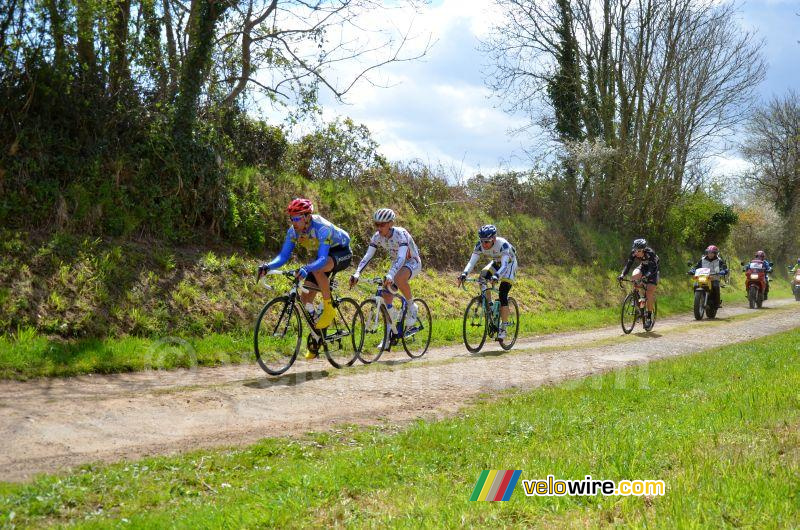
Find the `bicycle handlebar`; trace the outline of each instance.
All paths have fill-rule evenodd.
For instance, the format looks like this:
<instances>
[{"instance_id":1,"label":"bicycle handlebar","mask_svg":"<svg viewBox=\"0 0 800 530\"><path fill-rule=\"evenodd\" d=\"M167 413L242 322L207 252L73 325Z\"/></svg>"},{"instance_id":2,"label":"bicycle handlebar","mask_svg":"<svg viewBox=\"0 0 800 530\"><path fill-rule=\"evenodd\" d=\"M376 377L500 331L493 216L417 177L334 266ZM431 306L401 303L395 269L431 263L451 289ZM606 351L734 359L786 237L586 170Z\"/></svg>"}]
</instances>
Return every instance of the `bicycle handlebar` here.
<instances>
[{"instance_id":1,"label":"bicycle handlebar","mask_svg":"<svg viewBox=\"0 0 800 530\"><path fill-rule=\"evenodd\" d=\"M304 280L296 276L296 271L292 270L275 270L270 270L262 274L258 274L257 282L260 281L262 276L273 276L277 275L286 277L288 279L292 280L294 284L298 285L298 290L302 293L306 293L310 290L300 285L299 284ZM271 285L264 283L263 285L269 290L275 290Z\"/></svg>"},{"instance_id":2,"label":"bicycle handlebar","mask_svg":"<svg viewBox=\"0 0 800 530\"><path fill-rule=\"evenodd\" d=\"M465 285L467 282L476 283L483 286L488 285L490 281L480 277L478 278L466 278L462 281L461 288L466 291L467 291L467 289ZM495 282L491 282L493 284Z\"/></svg>"},{"instance_id":3,"label":"bicycle handlebar","mask_svg":"<svg viewBox=\"0 0 800 530\"><path fill-rule=\"evenodd\" d=\"M366 284L373 284L379 286L383 286L385 281L385 277L370 277L372 278L367 278L363 280ZM399 289L393 289L389 288L388 290L393 296L399 292Z\"/></svg>"}]
</instances>

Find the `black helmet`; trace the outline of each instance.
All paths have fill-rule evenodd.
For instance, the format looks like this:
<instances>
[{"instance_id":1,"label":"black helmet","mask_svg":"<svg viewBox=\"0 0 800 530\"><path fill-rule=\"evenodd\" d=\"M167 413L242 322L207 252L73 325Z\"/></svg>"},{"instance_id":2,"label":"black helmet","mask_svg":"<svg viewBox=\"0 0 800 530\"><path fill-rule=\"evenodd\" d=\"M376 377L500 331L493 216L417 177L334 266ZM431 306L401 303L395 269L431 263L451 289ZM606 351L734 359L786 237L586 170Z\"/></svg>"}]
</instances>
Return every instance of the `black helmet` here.
<instances>
[{"instance_id":1,"label":"black helmet","mask_svg":"<svg viewBox=\"0 0 800 530\"><path fill-rule=\"evenodd\" d=\"M633 241L632 247L632 251L643 249L647 248L647 242L646 240L642 238L638 238Z\"/></svg>"}]
</instances>

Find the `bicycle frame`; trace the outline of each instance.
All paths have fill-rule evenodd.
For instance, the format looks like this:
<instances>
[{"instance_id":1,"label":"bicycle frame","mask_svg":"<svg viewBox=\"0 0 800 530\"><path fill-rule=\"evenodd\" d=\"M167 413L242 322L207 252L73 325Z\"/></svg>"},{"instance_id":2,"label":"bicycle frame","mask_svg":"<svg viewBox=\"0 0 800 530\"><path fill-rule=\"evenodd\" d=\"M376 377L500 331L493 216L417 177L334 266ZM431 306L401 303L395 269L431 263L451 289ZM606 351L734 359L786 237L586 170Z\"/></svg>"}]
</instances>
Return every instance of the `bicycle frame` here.
<instances>
[{"instance_id":1,"label":"bicycle frame","mask_svg":"<svg viewBox=\"0 0 800 530\"><path fill-rule=\"evenodd\" d=\"M371 324L377 325L379 320L379 316L382 308L387 308L386 312L391 320L390 325L390 329L391 333L399 337L404 332L400 327L403 323L402 317L406 311L407 305L407 299L398 291L387 290L383 285L384 281L382 277L368 278L365 283L378 285L378 287L373 298L376 304L377 310L374 316L375 321ZM384 292L387 292L393 296L401 299L401 309L399 322L395 320L394 315L389 311L386 303L383 297ZM365 322L365 325L369 324Z\"/></svg>"},{"instance_id":2,"label":"bicycle frame","mask_svg":"<svg viewBox=\"0 0 800 530\"><path fill-rule=\"evenodd\" d=\"M469 282L478 283L481 290L481 304L485 316L492 316L486 320L490 323L490 332L494 333L495 331L499 329L500 315L499 310L496 316L489 306L489 298L487 293L495 293L499 298L499 290L493 286L489 286L489 281L482 278L472 279L466 278L463 283ZM462 289L467 290L465 286L462 283Z\"/></svg>"},{"instance_id":3,"label":"bicycle frame","mask_svg":"<svg viewBox=\"0 0 800 530\"><path fill-rule=\"evenodd\" d=\"M624 279L619 281L619 286L624 290L626 289L622 286L622 282L628 282L633 284L630 294L635 294L637 303L644 299L646 304L646 284L641 280L632 280Z\"/></svg>"},{"instance_id":4,"label":"bicycle frame","mask_svg":"<svg viewBox=\"0 0 800 530\"><path fill-rule=\"evenodd\" d=\"M293 284L289 291L284 294L289 300L278 320L274 334L285 319L286 323L283 332L285 334L289 325L292 310L297 304L301 309L301 313L304 317L310 329L310 334L314 341L319 341L330 342L341 338L345 335L337 335L323 336L314 326L314 321L310 313L306 310L305 305L296 303L299 293L307 293L311 291L321 292L319 287L300 285L301 280L295 277L294 273L290 271L268 271L266 275L281 275L292 280ZM335 280L331 281L331 293L337 286ZM265 287L269 290L275 290L272 286L264 283Z\"/></svg>"}]
</instances>

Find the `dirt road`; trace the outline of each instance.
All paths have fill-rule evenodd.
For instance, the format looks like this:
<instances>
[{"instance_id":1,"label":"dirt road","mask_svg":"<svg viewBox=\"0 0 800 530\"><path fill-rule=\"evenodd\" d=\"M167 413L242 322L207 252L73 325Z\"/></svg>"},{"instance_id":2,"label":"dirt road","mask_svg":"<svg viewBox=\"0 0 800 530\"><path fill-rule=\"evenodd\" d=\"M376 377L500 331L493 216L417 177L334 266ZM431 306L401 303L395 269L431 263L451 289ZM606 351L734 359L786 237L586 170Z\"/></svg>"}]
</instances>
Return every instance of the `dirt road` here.
<instances>
[{"instance_id":1,"label":"dirt road","mask_svg":"<svg viewBox=\"0 0 800 530\"><path fill-rule=\"evenodd\" d=\"M522 339L511 352L504 352L494 344L488 344L480 355L469 355L462 346L433 349L422 359L410 363L403 353L392 353L376 365L335 370L323 359L312 361L299 360L289 373L279 378L267 377L255 364L185 370L0 383L0 480L26 480L40 472L55 472L90 461L111 461L213 446L245 444L263 438L334 428L341 423L371 424L450 415L478 394L512 388L526 388L743 341L800 327L799 304L789 300L769 300L767 308L757 311L726 305L717 321L695 322L690 314L659 320L653 333L623 336L618 325L602 329ZM647 370L640 370L636 380L617 382L628 388L647 388Z\"/></svg>"}]
</instances>

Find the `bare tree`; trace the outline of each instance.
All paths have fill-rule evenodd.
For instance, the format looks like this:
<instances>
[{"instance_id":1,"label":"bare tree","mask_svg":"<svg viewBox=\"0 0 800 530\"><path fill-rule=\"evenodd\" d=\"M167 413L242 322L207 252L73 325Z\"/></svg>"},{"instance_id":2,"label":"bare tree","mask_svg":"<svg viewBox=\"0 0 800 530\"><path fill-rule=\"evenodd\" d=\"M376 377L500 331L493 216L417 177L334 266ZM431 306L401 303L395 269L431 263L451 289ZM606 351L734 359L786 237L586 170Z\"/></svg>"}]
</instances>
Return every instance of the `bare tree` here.
<instances>
[{"instance_id":1,"label":"bare tree","mask_svg":"<svg viewBox=\"0 0 800 530\"><path fill-rule=\"evenodd\" d=\"M564 29L564 1L495 0L506 16L484 45L493 63L487 81L503 100L507 110L527 113L532 121L550 125L555 146L566 150L569 163L582 169L580 202L587 205L583 214L610 224L626 221L651 223L657 228L675 196L699 174L689 169L703 166L702 162L715 152L719 139L745 118L755 86L764 78L766 68L760 52L762 44L736 24L734 4L680 0L575 0L568 3L572 27ZM549 115L558 114L545 89L564 73L558 62L564 51L564 34L574 34L577 47L582 99L579 110L584 147L573 145L558 134ZM572 154L593 153L586 158Z\"/></svg>"},{"instance_id":2,"label":"bare tree","mask_svg":"<svg viewBox=\"0 0 800 530\"><path fill-rule=\"evenodd\" d=\"M783 258L790 250L796 249L799 238L796 229L797 221L800 221L800 97L797 92L792 91L783 96L775 98L754 112L747 123L746 134L741 150L746 159L752 164L753 169L745 174L746 182L755 182L760 192L766 195L784 221L785 236L782 240L785 245L780 250Z\"/></svg>"},{"instance_id":3,"label":"bare tree","mask_svg":"<svg viewBox=\"0 0 800 530\"><path fill-rule=\"evenodd\" d=\"M402 9L418 9L419 0L405 0L389 3L378 0L335 0L327 2L299 0L246 0L235 5L224 25L225 30L217 39L218 50L216 61L219 70L212 89L220 91L222 104L233 105L250 87L263 91L272 99L288 100L295 96L306 97L314 95L318 86L325 87L339 100L361 79L372 82L369 73L385 64L417 59L426 54L431 44L429 37L414 50L409 50L413 27L382 29L369 28L362 17L367 14L385 13L387 22ZM346 67L352 74L342 74Z\"/></svg>"}]
</instances>

